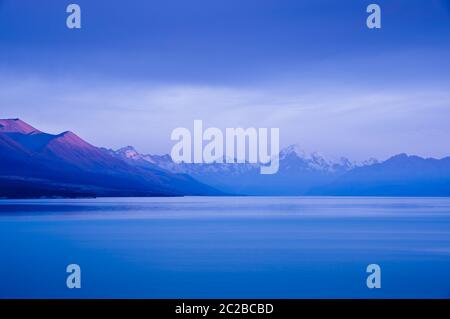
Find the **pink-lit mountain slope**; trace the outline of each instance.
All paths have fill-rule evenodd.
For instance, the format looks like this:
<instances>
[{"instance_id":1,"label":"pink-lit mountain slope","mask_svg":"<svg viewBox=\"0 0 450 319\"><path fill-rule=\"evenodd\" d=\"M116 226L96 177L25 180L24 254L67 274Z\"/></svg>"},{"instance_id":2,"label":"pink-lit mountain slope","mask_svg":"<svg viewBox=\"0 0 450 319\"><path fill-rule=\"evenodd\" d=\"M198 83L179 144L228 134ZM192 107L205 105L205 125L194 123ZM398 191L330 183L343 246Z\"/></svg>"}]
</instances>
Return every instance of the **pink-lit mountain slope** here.
<instances>
[{"instance_id":1,"label":"pink-lit mountain slope","mask_svg":"<svg viewBox=\"0 0 450 319\"><path fill-rule=\"evenodd\" d=\"M52 196L78 196L142 196L172 196L218 194L215 190L183 174L176 174L160 169L142 169L131 165L111 155L108 151L94 146L85 141L72 132L66 132L56 135L48 134L36 129L19 119L1 119L0 124L0 197L29 197Z\"/></svg>"}]
</instances>

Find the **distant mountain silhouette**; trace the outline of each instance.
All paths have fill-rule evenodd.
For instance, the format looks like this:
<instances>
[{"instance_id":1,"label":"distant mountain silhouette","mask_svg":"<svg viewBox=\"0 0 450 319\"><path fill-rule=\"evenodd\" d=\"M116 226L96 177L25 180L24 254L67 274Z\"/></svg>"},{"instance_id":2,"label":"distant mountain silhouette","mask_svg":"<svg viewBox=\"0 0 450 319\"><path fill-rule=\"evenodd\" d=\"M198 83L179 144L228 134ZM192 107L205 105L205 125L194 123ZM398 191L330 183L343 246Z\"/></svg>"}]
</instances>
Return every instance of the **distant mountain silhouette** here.
<instances>
[{"instance_id":1,"label":"distant mountain silhouette","mask_svg":"<svg viewBox=\"0 0 450 319\"><path fill-rule=\"evenodd\" d=\"M56 135L44 133L24 122L19 119L2 119L0 125L0 197L42 197L61 196L66 197L89 196L169 196L222 194L216 190L195 180L190 176L183 174L177 174L160 169L142 169L117 158L104 149L98 148L90 144L71 132L66 132Z\"/></svg>"},{"instance_id":2,"label":"distant mountain silhouette","mask_svg":"<svg viewBox=\"0 0 450 319\"><path fill-rule=\"evenodd\" d=\"M346 158L330 158L315 152L306 152L296 145L291 145L280 152L280 167L278 173L273 175L260 175L260 164L224 164L220 163L200 164L174 163L169 155L141 154L131 146L125 147L116 151L95 147L69 131L57 135L47 134L18 119L0 120L0 197L14 198L27 197L129 196L171 196L194 195L240 195L281 196L304 195L357 196L450 196L450 156L442 159L424 158L403 154L397 155L383 162L372 159L362 162L353 162Z\"/></svg>"},{"instance_id":3,"label":"distant mountain silhouette","mask_svg":"<svg viewBox=\"0 0 450 319\"><path fill-rule=\"evenodd\" d=\"M389 159L384 162L373 165L356 168L339 177L333 182L327 185L312 189L308 194L312 195L361 196L450 196L450 156L439 160L431 158L426 159L416 156L409 156L405 154L399 154Z\"/></svg>"},{"instance_id":4,"label":"distant mountain silhouette","mask_svg":"<svg viewBox=\"0 0 450 319\"><path fill-rule=\"evenodd\" d=\"M353 162L346 158L330 158L315 152L310 153L303 150L297 145L292 145L280 151L280 168L278 173L273 175L261 175L258 164L198 164L174 163L169 155L143 155L130 146L112 152L116 157L124 159L132 165L138 165L142 167L161 168L170 171L188 174L200 181L230 194L270 196L315 195L356 196L450 196L450 157L442 159L425 159L417 156L397 155L383 162L379 162L372 158L363 162Z\"/></svg>"},{"instance_id":5,"label":"distant mountain silhouette","mask_svg":"<svg viewBox=\"0 0 450 319\"><path fill-rule=\"evenodd\" d=\"M309 153L304 151L297 145L292 145L280 151L280 168L278 174L268 175L260 175L259 164L230 164L224 163L202 164L174 163L169 155L149 155L141 154L130 146L121 149L112 153L119 158L126 160L131 164L135 163L140 166L159 167L169 171L188 174L198 180L230 194L253 195L267 196L272 195L304 195L313 188L317 186L326 185L353 168L364 165L370 165L378 161L372 159L360 164L352 162L346 158L329 158L316 152Z\"/></svg>"}]
</instances>

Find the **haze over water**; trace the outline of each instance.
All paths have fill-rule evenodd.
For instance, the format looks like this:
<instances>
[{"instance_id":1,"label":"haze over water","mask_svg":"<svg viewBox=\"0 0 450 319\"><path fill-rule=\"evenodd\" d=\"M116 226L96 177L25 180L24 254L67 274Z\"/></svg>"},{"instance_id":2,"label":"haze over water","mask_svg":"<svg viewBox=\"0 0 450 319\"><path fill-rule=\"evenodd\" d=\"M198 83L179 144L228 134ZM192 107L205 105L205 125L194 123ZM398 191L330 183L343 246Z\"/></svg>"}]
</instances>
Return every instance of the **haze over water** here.
<instances>
[{"instance_id":1,"label":"haze over water","mask_svg":"<svg viewBox=\"0 0 450 319\"><path fill-rule=\"evenodd\" d=\"M0 298L41 297L71 298L87 297L106 298L227 298L450 298L450 198L298 197L185 197L181 198L118 198L42 200L0 200ZM373 263L380 264L382 272L382 289L369 290L366 285L366 266ZM66 266L72 263L80 264L82 272L82 289L66 289Z\"/></svg>"}]
</instances>

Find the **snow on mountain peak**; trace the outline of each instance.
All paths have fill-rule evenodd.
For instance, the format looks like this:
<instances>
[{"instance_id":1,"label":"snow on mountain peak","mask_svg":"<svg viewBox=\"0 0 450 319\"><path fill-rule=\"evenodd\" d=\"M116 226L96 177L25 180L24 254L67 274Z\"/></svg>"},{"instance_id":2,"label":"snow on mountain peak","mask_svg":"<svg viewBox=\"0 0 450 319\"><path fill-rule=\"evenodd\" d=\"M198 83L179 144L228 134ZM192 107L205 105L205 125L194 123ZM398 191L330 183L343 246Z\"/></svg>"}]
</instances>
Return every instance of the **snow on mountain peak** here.
<instances>
[{"instance_id":1,"label":"snow on mountain peak","mask_svg":"<svg viewBox=\"0 0 450 319\"><path fill-rule=\"evenodd\" d=\"M293 144L281 150L280 155L280 159L284 159L290 155L294 154L295 155L300 158L305 159L309 156L308 155L303 149L302 150L298 144Z\"/></svg>"},{"instance_id":2,"label":"snow on mountain peak","mask_svg":"<svg viewBox=\"0 0 450 319\"><path fill-rule=\"evenodd\" d=\"M140 153L132 146L127 146L117 150L115 153L120 156L130 160L134 160L138 161L141 160L154 164L155 162L153 156L149 155L145 155Z\"/></svg>"},{"instance_id":3,"label":"snow on mountain peak","mask_svg":"<svg viewBox=\"0 0 450 319\"><path fill-rule=\"evenodd\" d=\"M280 160L285 160L292 156L304 161L310 169L316 170L320 170L333 171L341 169L347 170L353 168L353 165L347 158L343 157L338 158L324 155L318 152L308 152L303 149L297 144L293 144L283 149L280 153Z\"/></svg>"},{"instance_id":4,"label":"snow on mountain peak","mask_svg":"<svg viewBox=\"0 0 450 319\"><path fill-rule=\"evenodd\" d=\"M360 162L355 162L354 165L359 167L364 166L369 166L380 163L378 160L378 159L372 157L368 159Z\"/></svg>"},{"instance_id":5,"label":"snow on mountain peak","mask_svg":"<svg viewBox=\"0 0 450 319\"><path fill-rule=\"evenodd\" d=\"M134 147L130 146L127 146L117 150L117 153L129 159L137 160L142 159L142 156L138 153Z\"/></svg>"},{"instance_id":6,"label":"snow on mountain peak","mask_svg":"<svg viewBox=\"0 0 450 319\"><path fill-rule=\"evenodd\" d=\"M355 167L369 165L379 162L372 158L363 162L352 162L348 159L344 157L333 157L324 155L318 152L307 152L298 145L294 144L285 148L280 151L280 159L282 167L297 169L305 168L314 171L324 171L328 172L347 171ZM148 155L139 153L133 146L127 146L112 152L116 155L126 160L139 161L144 161L172 171L201 169L204 170L214 170L225 171L257 168L259 164L251 165L247 164L243 165L216 164L212 165L186 165L173 163L169 155L157 156L159 155Z\"/></svg>"}]
</instances>

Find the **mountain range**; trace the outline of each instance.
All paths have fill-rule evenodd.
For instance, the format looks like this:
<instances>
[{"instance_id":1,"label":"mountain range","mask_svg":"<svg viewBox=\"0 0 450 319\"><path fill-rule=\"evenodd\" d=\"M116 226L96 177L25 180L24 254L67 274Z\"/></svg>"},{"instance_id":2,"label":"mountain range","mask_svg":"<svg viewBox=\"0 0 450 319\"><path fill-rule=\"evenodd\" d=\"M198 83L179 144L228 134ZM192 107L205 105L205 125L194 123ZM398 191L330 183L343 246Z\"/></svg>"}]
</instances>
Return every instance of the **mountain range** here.
<instances>
[{"instance_id":1,"label":"mountain range","mask_svg":"<svg viewBox=\"0 0 450 319\"><path fill-rule=\"evenodd\" d=\"M174 173L155 167L149 167L142 169L136 165L131 165L124 161L117 158L104 149L93 146L76 135L69 131L56 135L48 134L40 131L19 119L0 120L0 197L69 197L92 196L173 196L196 195L219 195L221 192L197 181L185 174Z\"/></svg>"},{"instance_id":2,"label":"mountain range","mask_svg":"<svg viewBox=\"0 0 450 319\"><path fill-rule=\"evenodd\" d=\"M450 156L442 159L425 158L400 154L381 162L372 158L363 162L354 162L344 157L330 158L316 152L306 152L297 145L291 145L280 152L280 168L277 174L261 176L258 164L227 164L223 163L201 164L174 163L169 155L141 154L131 146L113 150L93 146L70 131L55 135L45 133L18 119L0 119L0 197L7 198L39 197L130 196L179 196L192 195L207 196L216 195L283 196L314 195L339 196L450 196Z\"/></svg>"},{"instance_id":3,"label":"mountain range","mask_svg":"<svg viewBox=\"0 0 450 319\"><path fill-rule=\"evenodd\" d=\"M438 159L400 154L381 162L373 158L360 162L351 161L347 158L330 158L316 152L306 152L297 145L291 145L280 152L280 168L277 174L271 175L260 175L259 164L198 164L174 163L169 155L158 156L158 155L141 154L130 146L115 151L110 150L111 154L131 164L143 166L156 166L172 172L188 174L197 180L229 194L238 194L254 196L299 196L304 195L319 196L450 196L450 157Z\"/></svg>"},{"instance_id":4,"label":"mountain range","mask_svg":"<svg viewBox=\"0 0 450 319\"><path fill-rule=\"evenodd\" d=\"M328 184L346 172L358 166L366 164L352 162L346 158L330 159L318 153L306 153L295 144L284 149L280 153L280 168L277 174L269 175L262 175L258 164L245 163L241 164L217 163L209 164L174 163L169 155L164 156L141 154L131 146L114 151L110 151L112 155L129 163L142 166L147 165L151 166L155 165L169 171L187 174L200 181L230 194L257 195L263 196L276 195L305 195L312 187ZM366 163L373 163L377 160L371 160Z\"/></svg>"}]
</instances>

